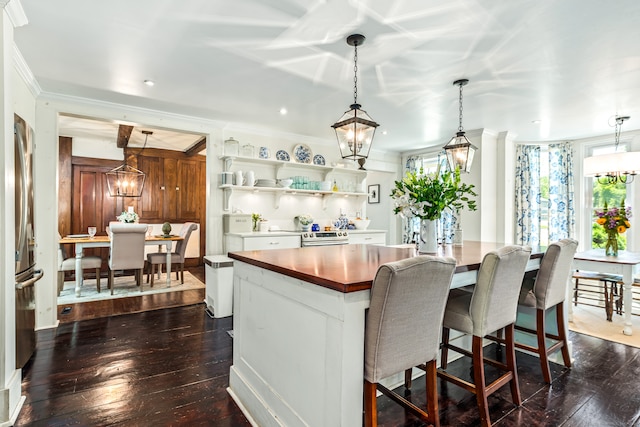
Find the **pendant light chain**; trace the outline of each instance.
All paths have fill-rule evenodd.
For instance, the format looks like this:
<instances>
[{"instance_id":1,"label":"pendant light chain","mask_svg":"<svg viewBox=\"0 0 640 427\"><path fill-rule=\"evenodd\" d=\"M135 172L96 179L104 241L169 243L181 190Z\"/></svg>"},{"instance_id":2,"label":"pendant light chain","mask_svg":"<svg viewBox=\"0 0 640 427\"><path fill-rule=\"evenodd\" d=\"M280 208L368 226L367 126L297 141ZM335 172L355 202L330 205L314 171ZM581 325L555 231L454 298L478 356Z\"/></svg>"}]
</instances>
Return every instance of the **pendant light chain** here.
<instances>
[{"instance_id":1,"label":"pendant light chain","mask_svg":"<svg viewBox=\"0 0 640 427\"><path fill-rule=\"evenodd\" d=\"M357 64L358 55L357 50L357 42L354 46L355 53L354 56L354 104L357 104L357 82L358 78L357 77L357 73L358 69Z\"/></svg>"},{"instance_id":2,"label":"pendant light chain","mask_svg":"<svg viewBox=\"0 0 640 427\"><path fill-rule=\"evenodd\" d=\"M619 141L620 137L621 125L623 121L624 120L618 117L617 116L616 121L614 134L615 136L615 150L613 151L617 152L618 150Z\"/></svg>"},{"instance_id":3,"label":"pendant light chain","mask_svg":"<svg viewBox=\"0 0 640 427\"><path fill-rule=\"evenodd\" d=\"M459 86L459 126L458 131L461 132L463 131L463 96L462 92L463 90L463 86L462 82Z\"/></svg>"}]
</instances>

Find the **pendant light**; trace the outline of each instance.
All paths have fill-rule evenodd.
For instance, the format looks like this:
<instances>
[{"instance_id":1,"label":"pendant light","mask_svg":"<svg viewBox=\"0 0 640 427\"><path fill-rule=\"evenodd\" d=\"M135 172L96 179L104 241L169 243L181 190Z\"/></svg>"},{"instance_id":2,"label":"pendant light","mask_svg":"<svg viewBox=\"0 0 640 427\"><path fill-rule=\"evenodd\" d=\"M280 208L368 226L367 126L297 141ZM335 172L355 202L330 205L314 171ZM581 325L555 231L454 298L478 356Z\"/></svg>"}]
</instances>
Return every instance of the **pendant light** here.
<instances>
[{"instance_id":1,"label":"pendant light","mask_svg":"<svg viewBox=\"0 0 640 427\"><path fill-rule=\"evenodd\" d=\"M335 130L342 158L357 161L360 165L360 169L364 170L364 164L369 153L376 128L379 126L365 111L361 109L361 105L357 101L357 63L358 55L357 48L365 42L365 36L358 34L354 34L347 37L347 44L354 47L354 101L349 110L345 112L339 120L332 126Z\"/></svg>"},{"instance_id":2,"label":"pendant light","mask_svg":"<svg viewBox=\"0 0 640 427\"><path fill-rule=\"evenodd\" d=\"M127 164L127 157L125 152L124 164L105 173L107 181L108 190L110 197L141 197L146 176L143 172ZM154 133L150 131L141 131L145 136L145 141L143 147L140 152L146 147L148 136Z\"/></svg>"},{"instance_id":3,"label":"pendant light","mask_svg":"<svg viewBox=\"0 0 640 427\"><path fill-rule=\"evenodd\" d=\"M619 182L627 184L632 182L635 175L640 172L640 152L618 152L618 148L620 137L621 127L625 120L629 120L631 116L615 116L615 131L614 135L615 141L615 152L610 154L601 155L585 158L584 163L584 175L588 177L595 177L599 183L604 185L615 184Z\"/></svg>"},{"instance_id":4,"label":"pendant light","mask_svg":"<svg viewBox=\"0 0 640 427\"><path fill-rule=\"evenodd\" d=\"M452 171L458 167L461 172L470 172L475 152L477 149L465 135L462 124L463 110L463 101L462 88L470 81L467 79L461 79L453 82L453 85L459 86L459 124L458 131L455 136L443 147L447 156L449 166Z\"/></svg>"}]
</instances>

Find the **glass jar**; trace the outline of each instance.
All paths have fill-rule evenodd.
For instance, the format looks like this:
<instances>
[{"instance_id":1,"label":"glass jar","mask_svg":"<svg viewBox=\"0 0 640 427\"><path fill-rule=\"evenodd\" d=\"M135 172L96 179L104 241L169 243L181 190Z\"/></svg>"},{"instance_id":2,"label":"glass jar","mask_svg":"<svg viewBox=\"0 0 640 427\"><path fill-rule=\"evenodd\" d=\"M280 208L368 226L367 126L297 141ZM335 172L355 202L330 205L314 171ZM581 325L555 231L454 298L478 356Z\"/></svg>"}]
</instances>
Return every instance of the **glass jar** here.
<instances>
[{"instance_id":1,"label":"glass jar","mask_svg":"<svg viewBox=\"0 0 640 427\"><path fill-rule=\"evenodd\" d=\"M248 143L243 145L241 151L241 155L244 157L254 157L255 155L255 147Z\"/></svg>"},{"instance_id":2,"label":"glass jar","mask_svg":"<svg viewBox=\"0 0 640 427\"><path fill-rule=\"evenodd\" d=\"M225 140L224 145L224 155L227 156L238 156L239 154L239 142L232 137L227 140Z\"/></svg>"}]
</instances>

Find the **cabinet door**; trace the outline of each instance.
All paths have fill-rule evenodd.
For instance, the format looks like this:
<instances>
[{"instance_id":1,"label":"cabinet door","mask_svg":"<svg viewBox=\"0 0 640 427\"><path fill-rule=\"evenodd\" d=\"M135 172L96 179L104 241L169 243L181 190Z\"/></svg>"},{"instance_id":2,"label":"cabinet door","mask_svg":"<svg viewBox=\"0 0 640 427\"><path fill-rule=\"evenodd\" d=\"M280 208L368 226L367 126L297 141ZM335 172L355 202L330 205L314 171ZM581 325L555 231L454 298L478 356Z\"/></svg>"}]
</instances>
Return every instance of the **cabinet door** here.
<instances>
[{"instance_id":1,"label":"cabinet door","mask_svg":"<svg viewBox=\"0 0 640 427\"><path fill-rule=\"evenodd\" d=\"M195 160L178 160L177 165L177 183L176 187L177 201L177 217L183 220L193 220L199 218L201 202L201 196L204 196L204 183L201 179L202 162Z\"/></svg>"},{"instance_id":2,"label":"cabinet door","mask_svg":"<svg viewBox=\"0 0 640 427\"><path fill-rule=\"evenodd\" d=\"M244 245L243 250L247 251L250 250L260 250L294 248L299 248L301 244L300 236L267 236L263 237L252 237L244 238Z\"/></svg>"},{"instance_id":3,"label":"cabinet door","mask_svg":"<svg viewBox=\"0 0 640 427\"><path fill-rule=\"evenodd\" d=\"M145 183L142 195L139 202L139 215L143 221L163 221L164 216L163 211L163 207L164 191L162 191L163 181L163 169L164 163L162 158L156 157L138 156L138 169L142 170L146 174Z\"/></svg>"},{"instance_id":4,"label":"cabinet door","mask_svg":"<svg viewBox=\"0 0 640 427\"><path fill-rule=\"evenodd\" d=\"M177 171L177 166L178 160L173 158L164 158L163 179L163 187L164 191L163 215L165 221L176 221L180 219L177 213L177 206L178 202L177 193L178 184Z\"/></svg>"},{"instance_id":5,"label":"cabinet door","mask_svg":"<svg viewBox=\"0 0 640 427\"><path fill-rule=\"evenodd\" d=\"M382 233L375 233L349 234L349 244L386 244L386 235L383 231Z\"/></svg>"}]
</instances>

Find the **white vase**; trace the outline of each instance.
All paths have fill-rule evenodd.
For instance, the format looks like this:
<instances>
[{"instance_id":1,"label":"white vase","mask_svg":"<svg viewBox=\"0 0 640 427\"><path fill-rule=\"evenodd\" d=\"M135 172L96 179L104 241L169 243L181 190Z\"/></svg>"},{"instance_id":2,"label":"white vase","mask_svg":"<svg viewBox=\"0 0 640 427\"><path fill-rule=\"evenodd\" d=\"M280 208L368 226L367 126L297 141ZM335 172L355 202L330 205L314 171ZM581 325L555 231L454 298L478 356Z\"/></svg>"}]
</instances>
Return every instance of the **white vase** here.
<instances>
[{"instance_id":1,"label":"white vase","mask_svg":"<svg viewBox=\"0 0 640 427\"><path fill-rule=\"evenodd\" d=\"M437 253L438 244L437 239L437 221L421 219L420 224L420 228L418 248L418 253L433 254Z\"/></svg>"}]
</instances>

